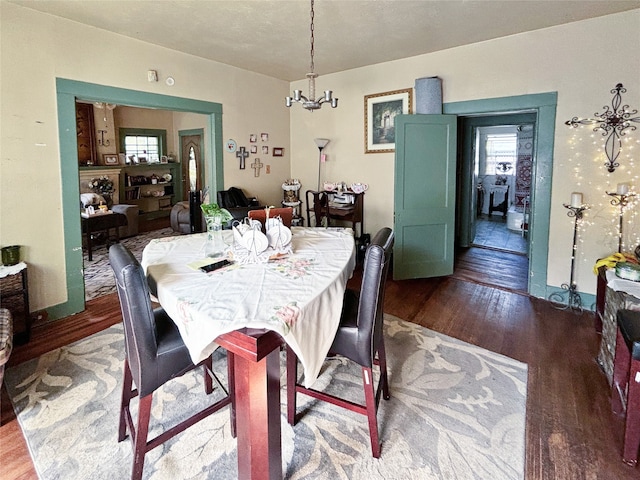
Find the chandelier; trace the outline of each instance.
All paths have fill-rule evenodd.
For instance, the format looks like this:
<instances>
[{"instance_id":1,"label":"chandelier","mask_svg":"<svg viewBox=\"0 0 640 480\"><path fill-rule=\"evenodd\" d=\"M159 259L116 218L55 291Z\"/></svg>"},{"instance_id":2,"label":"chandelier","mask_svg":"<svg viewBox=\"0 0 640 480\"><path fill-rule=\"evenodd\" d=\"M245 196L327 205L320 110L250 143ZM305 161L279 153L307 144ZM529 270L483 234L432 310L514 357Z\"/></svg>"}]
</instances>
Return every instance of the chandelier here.
<instances>
[{"instance_id":1,"label":"chandelier","mask_svg":"<svg viewBox=\"0 0 640 480\"><path fill-rule=\"evenodd\" d=\"M312 112L315 110L320 109L323 103L327 102L331 103L332 108L336 108L338 104L338 98L332 98L332 90L325 90L322 98L316 100L315 95L315 80L318 76L314 71L314 0L311 0L311 7L310 16L311 20L310 29L310 73L305 74L309 81L309 99L303 95L301 90L294 90L294 97L286 97L286 106L291 107L293 102L301 103L304 108Z\"/></svg>"}]
</instances>

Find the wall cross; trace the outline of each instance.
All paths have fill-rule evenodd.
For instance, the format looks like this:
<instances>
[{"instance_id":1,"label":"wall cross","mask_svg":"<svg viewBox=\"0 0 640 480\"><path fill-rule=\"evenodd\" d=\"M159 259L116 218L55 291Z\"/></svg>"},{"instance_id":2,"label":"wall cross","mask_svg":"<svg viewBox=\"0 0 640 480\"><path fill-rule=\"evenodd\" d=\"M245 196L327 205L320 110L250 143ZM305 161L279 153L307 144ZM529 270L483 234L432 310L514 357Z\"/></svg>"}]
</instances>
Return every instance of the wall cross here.
<instances>
[{"instance_id":1,"label":"wall cross","mask_svg":"<svg viewBox=\"0 0 640 480\"><path fill-rule=\"evenodd\" d=\"M259 177L260 175L260 170L264 165L261 163L259 158L256 158L251 166L254 170L254 175L255 177Z\"/></svg>"},{"instance_id":2,"label":"wall cross","mask_svg":"<svg viewBox=\"0 0 640 480\"><path fill-rule=\"evenodd\" d=\"M246 159L250 154L246 150L244 146L241 146L236 153L236 157L240 159L240 164L239 168L241 169L245 169L245 163Z\"/></svg>"}]
</instances>

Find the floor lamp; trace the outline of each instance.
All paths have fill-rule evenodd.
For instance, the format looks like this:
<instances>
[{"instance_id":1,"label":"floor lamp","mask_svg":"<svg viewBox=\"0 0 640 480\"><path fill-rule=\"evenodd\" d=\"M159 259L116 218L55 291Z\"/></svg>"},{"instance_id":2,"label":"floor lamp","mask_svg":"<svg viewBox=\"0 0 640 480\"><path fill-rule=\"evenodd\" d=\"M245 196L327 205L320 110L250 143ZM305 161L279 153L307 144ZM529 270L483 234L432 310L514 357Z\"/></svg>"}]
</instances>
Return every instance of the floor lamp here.
<instances>
[{"instance_id":1,"label":"floor lamp","mask_svg":"<svg viewBox=\"0 0 640 480\"><path fill-rule=\"evenodd\" d=\"M314 140L319 150L319 159L318 176L318 180L317 191L320 191L321 165L322 165L322 151L326 146L329 142L329 139L319 138L315 138Z\"/></svg>"}]
</instances>

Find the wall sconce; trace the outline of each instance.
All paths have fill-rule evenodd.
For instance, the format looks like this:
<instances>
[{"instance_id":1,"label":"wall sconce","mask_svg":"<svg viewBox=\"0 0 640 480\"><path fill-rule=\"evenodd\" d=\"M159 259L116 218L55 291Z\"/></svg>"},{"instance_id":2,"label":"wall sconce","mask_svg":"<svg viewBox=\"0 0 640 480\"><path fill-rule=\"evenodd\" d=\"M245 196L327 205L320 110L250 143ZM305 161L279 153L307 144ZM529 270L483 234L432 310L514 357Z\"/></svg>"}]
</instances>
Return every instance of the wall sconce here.
<instances>
[{"instance_id":1,"label":"wall sconce","mask_svg":"<svg viewBox=\"0 0 640 480\"><path fill-rule=\"evenodd\" d=\"M605 145L605 153L608 160L605 164L609 172L614 172L619 165L617 161L622 148L621 141L621 137L625 135L627 130L633 131L637 128L631 124L631 122L640 123L640 117L631 117L639 112L637 109L630 110L629 105L622 105L622 94L627 91L620 82L610 92L613 96L611 103L611 108L605 105L603 113L594 113L595 118L580 119L576 116L564 123L575 128L581 125L596 125L593 130L595 132L602 131L602 135L607 137Z\"/></svg>"}]
</instances>

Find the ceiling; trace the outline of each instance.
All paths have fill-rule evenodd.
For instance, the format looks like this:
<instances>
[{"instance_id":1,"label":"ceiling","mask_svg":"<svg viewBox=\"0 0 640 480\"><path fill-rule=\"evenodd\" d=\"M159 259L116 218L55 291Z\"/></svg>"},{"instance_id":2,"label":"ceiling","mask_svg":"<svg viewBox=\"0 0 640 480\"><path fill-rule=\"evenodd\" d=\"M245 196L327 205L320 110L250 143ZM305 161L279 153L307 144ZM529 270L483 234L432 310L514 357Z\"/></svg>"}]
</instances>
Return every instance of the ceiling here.
<instances>
[{"instance_id":1,"label":"ceiling","mask_svg":"<svg viewBox=\"0 0 640 480\"><path fill-rule=\"evenodd\" d=\"M639 8L640 0L331 0L315 0L315 72L321 75L432 52L534 30ZM310 0L105 0L3 0L25 7L58 16L178 51L289 81L303 79L309 70L310 56Z\"/></svg>"}]
</instances>

